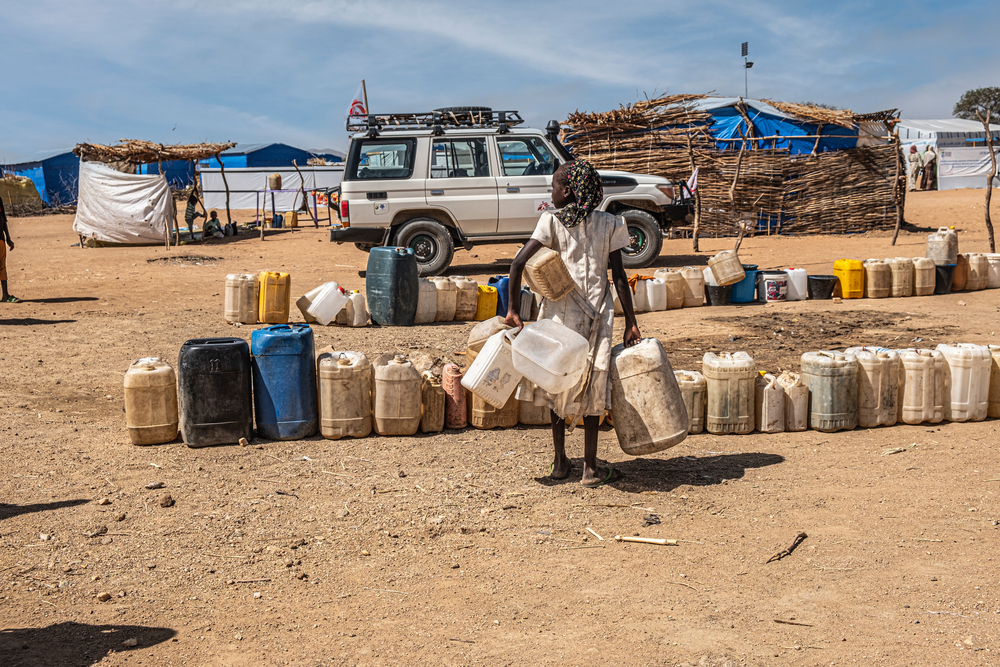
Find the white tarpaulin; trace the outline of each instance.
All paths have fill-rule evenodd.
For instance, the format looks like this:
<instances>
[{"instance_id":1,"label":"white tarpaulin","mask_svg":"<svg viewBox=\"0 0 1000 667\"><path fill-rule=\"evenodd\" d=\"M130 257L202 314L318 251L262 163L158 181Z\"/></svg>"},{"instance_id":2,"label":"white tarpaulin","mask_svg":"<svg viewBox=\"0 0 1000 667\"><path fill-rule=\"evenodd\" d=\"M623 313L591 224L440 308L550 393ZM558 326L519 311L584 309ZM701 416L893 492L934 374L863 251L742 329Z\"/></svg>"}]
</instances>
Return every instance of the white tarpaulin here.
<instances>
[{"instance_id":1,"label":"white tarpaulin","mask_svg":"<svg viewBox=\"0 0 1000 667\"><path fill-rule=\"evenodd\" d=\"M992 166L988 148L967 147L959 148L945 148L939 150L939 177L978 177L984 182L986 176L990 174ZM994 151L1000 156L1000 147L995 147Z\"/></svg>"},{"instance_id":2,"label":"white tarpaulin","mask_svg":"<svg viewBox=\"0 0 1000 667\"><path fill-rule=\"evenodd\" d=\"M127 244L143 244L164 242L168 229L175 227L176 207L166 179L163 175L138 175L121 173L101 163L81 161L79 173L79 192L74 229L78 234L104 242Z\"/></svg>"},{"instance_id":3,"label":"white tarpaulin","mask_svg":"<svg viewBox=\"0 0 1000 667\"><path fill-rule=\"evenodd\" d=\"M934 120L900 120L896 130L900 139L905 159L912 145L922 154L931 145L937 154L938 190L962 188L985 188L991 165L988 150L985 145L986 134L981 122L962 119L951 118ZM1000 153L1000 126L991 124L990 129L994 139L994 149ZM994 178L994 186L1000 186L1000 179Z\"/></svg>"},{"instance_id":4,"label":"white tarpaulin","mask_svg":"<svg viewBox=\"0 0 1000 667\"><path fill-rule=\"evenodd\" d=\"M282 184L281 190L274 192L274 206L277 213L300 208L302 201L299 189L303 179L309 207L313 208L315 192L316 205L323 209L326 205L326 196L318 191L338 186L342 181L344 170L342 165L334 166L300 167L301 179L293 167L247 168L226 168L225 175L230 194L230 209L260 209L264 204L264 192L269 174L281 174ZM224 210L226 203L225 188L220 168L200 167L200 175L206 209ZM269 194L265 208L269 213L272 207Z\"/></svg>"}]
</instances>

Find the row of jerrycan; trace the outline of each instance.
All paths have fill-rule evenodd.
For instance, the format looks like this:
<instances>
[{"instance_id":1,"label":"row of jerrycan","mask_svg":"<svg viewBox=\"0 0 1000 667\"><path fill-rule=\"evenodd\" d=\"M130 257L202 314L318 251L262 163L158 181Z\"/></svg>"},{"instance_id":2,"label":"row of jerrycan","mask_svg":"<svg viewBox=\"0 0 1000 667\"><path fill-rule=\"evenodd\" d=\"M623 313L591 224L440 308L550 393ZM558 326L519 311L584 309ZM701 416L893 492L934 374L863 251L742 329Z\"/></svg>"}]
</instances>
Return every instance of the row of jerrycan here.
<instances>
[{"instance_id":1,"label":"row of jerrycan","mask_svg":"<svg viewBox=\"0 0 1000 667\"><path fill-rule=\"evenodd\" d=\"M897 257L895 258L859 260L843 259L835 260L833 274L839 281L839 294L843 299L924 296L934 294L937 280L934 262L926 258L913 258Z\"/></svg>"},{"instance_id":2,"label":"row of jerrycan","mask_svg":"<svg viewBox=\"0 0 1000 667\"><path fill-rule=\"evenodd\" d=\"M291 279L289 274L283 272L263 271L258 274L230 274L226 277L224 295L224 316L226 321L231 323L254 324L260 323L283 324L288 322L291 290Z\"/></svg>"},{"instance_id":3,"label":"row of jerrycan","mask_svg":"<svg viewBox=\"0 0 1000 667\"><path fill-rule=\"evenodd\" d=\"M1000 253L959 253L958 236L954 228L940 227L937 232L928 235L926 257L939 266L955 266L954 270L951 291L971 291L1000 288Z\"/></svg>"},{"instance_id":4,"label":"row of jerrycan","mask_svg":"<svg viewBox=\"0 0 1000 667\"><path fill-rule=\"evenodd\" d=\"M682 308L702 306L705 300L705 277L702 269L697 267L685 267L678 269L658 269L652 277L638 277L633 288L633 308L636 313L662 311ZM612 289L615 315L623 315L623 310L619 302L617 290Z\"/></svg>"}]
</instances>

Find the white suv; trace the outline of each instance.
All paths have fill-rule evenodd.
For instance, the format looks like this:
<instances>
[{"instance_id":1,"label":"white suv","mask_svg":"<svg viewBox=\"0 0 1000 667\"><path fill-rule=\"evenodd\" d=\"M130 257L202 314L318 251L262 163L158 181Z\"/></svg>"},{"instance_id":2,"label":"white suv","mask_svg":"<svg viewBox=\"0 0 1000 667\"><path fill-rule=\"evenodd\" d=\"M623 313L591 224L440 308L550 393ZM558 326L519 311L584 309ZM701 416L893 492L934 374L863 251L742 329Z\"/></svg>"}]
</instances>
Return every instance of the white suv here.
<instances>
[{"instance_id":1,"label":"white suv","mask_svg":"<svg viewBox=\"0 0 1000 667\"><path fill-rule=\"evenodd\" d=\"M532 235L541 212L551 209L551 178L558 165L573 158L558 140L559 123L550 120L545 131L516 127L523 122L518 112L459 106L428 113L355 116L348 121L348 129L359 130L351 138L338 208L341 225L331 228L331 242L352 242L365 251L382 244L413 248L421 276L437 275L449 268L456 246L470 250L474 245L524 242ZM660 255L663 234L678 210L671 182L662 177L601 170L605 196L601 209L625 217L633 243L625 252L624 263L629 268L647 267Z\"/></svg>"}]
</instances>

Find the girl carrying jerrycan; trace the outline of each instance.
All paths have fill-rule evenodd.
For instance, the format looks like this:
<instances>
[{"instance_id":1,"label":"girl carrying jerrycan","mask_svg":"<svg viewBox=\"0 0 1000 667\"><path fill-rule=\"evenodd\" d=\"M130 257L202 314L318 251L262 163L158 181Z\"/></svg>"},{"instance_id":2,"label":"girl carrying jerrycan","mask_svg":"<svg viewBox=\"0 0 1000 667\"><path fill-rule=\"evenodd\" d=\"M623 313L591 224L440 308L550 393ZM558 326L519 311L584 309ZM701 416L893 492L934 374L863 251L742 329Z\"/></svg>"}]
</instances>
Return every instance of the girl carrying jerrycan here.
<instances>
[{"instance_id":1,"label":"girl carrying jerrycan","mask_svg":"<svg viewBox=\"0 0 1000 667\"><path fill-rule=\"evenodd\" d=\"M632 294L622 262L621 249L629 246L631 241L623 218L598 210L603 198L603 190L597 170L587 161L577 160L559 166L552 179L552 202L558 210L542 214L531 238L518 253L511 265L506 325L521 329L520 306L522 274L529 259L544 247L558 253L574 282L574 290L559 300L542 299L538 320L551 319L582 335L589 343L587 367L581 380L569 390L553 395L524 379L517 390L517 398L550 408L555 455L549 471L552 479L564 479L571 473L571 463L565 452L565 433L567 421L571 429L583 416L585 436L583 487L594 488L619 480L622 476L611 467L599 468L596 460L599 419L610 406L609 372L613 329L613 300L609 289L608 272L609 265L625 319L624 345L628 348L641 340L633 309Z\"/></svg>"}]
</instances>

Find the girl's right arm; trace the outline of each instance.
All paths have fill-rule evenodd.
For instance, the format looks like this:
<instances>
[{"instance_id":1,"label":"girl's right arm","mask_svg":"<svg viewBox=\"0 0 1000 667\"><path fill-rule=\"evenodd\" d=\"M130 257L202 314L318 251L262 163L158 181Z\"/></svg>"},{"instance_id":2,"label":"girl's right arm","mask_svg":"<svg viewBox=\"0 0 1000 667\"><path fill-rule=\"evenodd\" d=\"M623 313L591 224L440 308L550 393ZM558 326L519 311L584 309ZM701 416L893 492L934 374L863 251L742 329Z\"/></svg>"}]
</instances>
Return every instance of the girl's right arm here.
<instances>
[{"instance_id":1,"label":"girl's right arm","mask_svg":"<svg viewBox=\"0 0 1000 667\"><path fill-rule=\"evenodd\" d=\"M543 246L537 239L529 239L517 254L511 264L508 287L509 291L508 304L508 311L505 321L505 325L519 329L524 327L520 317L520 304L522 275L526 262Z\"/></svg>"}]
</instances>

